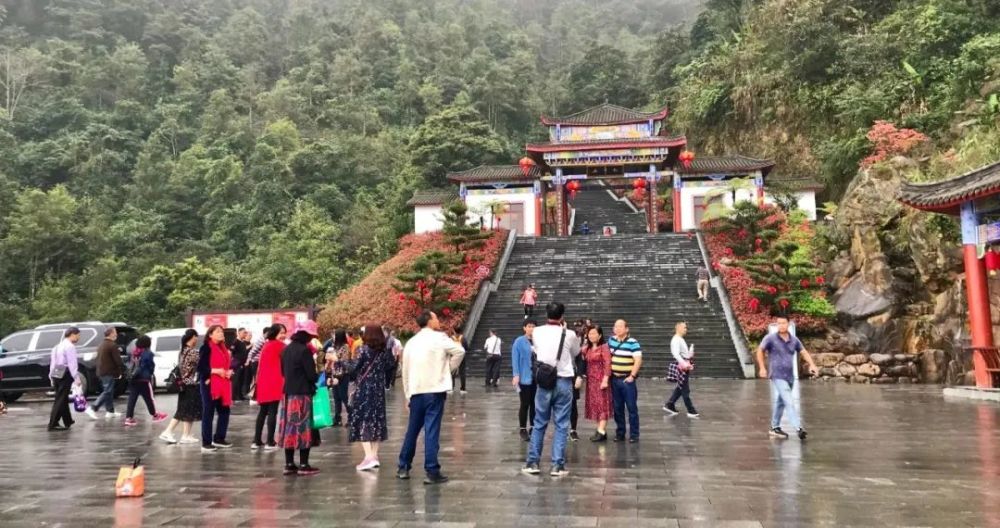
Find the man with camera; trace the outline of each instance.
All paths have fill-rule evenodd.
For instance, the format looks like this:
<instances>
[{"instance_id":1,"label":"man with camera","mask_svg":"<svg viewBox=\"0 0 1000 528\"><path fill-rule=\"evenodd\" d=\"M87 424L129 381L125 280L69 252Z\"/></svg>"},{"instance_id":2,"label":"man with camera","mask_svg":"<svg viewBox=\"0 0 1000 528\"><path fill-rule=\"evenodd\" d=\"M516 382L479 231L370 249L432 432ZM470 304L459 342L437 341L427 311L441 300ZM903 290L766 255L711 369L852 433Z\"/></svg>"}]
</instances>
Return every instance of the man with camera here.
<instances>
[{"instance_id":1,"label":"man with camera","mask_svg":"<svg viewBox=\"0 0 1000 528\"><path fill-rule=\"evenodd\" d=\"M536 475L540 473L539 464L546 430L551 417L556 425L551 454L552 467L549 475L559 477L569 474L565 468L565 450L568 441L575 372L573 362L580 351L580 342L575 332L567 329L563 319L565 308L562 303L552 302L546 306L547 324L534 329L533 337L538 365L535 380L537 387L535 399L535 415L526 463L522 470L523 474Z\"/></svg>"}]
</instances>

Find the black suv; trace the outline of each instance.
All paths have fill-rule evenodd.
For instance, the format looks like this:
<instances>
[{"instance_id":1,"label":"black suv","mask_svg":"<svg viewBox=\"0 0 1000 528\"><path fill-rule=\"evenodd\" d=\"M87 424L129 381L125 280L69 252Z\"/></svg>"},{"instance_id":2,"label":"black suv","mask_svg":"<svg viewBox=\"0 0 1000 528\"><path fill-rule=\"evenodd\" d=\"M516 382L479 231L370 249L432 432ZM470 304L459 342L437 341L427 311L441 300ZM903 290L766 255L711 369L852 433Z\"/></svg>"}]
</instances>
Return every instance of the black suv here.
<instances>
[{"instance_id":1,"label":"black suv","mask_svg":"<svg viewBox=\"0 0 1000 528\"><path fill-rule=\"evenodd\" d=\"M74 325L80 329L80 340L76 345L84 393L89 395L99 393L101 388L100 382L96 374L96 348L103 341L105 328L114 326L118 333L117 342L124 360L125 346L139 335L136 329L124 323L106 323L92 321L86 322L42 325L30 330L19 331L0 339L0 390L7 401L15 401L25 392L52 391L49 375L51 350L62 340L66 329ZM125 385L123 379L116 389L116 394L124 393Z\"/></svg>"}]
</instances>

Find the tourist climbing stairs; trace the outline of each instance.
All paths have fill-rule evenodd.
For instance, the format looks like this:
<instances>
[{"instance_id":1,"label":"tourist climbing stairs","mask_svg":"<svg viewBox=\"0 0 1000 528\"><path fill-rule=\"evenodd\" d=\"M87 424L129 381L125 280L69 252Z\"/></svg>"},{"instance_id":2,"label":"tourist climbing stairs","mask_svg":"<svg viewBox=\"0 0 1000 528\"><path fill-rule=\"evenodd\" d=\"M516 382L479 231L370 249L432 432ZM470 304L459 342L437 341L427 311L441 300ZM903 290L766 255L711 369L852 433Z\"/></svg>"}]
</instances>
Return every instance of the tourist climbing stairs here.
<instances>
[{"instance_id":1,"label":"tourist climbing stairs","mask_svg":"<svg viewBox=\"0 0 1000 528\"><path fill-rule=\"evenodd\" d=\"M610 336L616 319L628 320L633 336L640 341L644 354L643 376L664 377L671 359L669 344L677 321L689 322L688 343L696 345L696 377L741 378L742 371L721 304L713 289L710 302L697 301L694 270L704 263L697 239L678 234L621 234L609 237L597 235L586 237L519 237L496 292L491 294L470 345L473 350L467 362L468 373L480 382L484 369L483 345L492 327L503 340L503 375L510 375L510 350L514 339L521 334L523 311L519 301L523 288L533 282L540 296L535 318L541 323L545 322L544 304L553 300L565 303L567 321L589 317L603 327L606 336Z\"/></svg>"}]
</instances>

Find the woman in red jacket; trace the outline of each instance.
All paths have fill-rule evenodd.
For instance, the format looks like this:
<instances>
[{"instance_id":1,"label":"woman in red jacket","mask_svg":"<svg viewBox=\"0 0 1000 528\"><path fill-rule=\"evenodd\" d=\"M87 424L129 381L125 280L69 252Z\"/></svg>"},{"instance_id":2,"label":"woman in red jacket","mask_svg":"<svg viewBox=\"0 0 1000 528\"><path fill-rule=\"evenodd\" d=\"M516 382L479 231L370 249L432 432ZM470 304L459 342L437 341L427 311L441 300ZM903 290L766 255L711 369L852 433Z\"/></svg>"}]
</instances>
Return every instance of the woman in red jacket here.
<instances>
[{"instance_id":1,"label":"woman in red jacket","mask_svg":"<svg viewBox=\"0 0 1000 528\"><path fill-rule=\"evenodd\" d=\"M258 449L262 447L268 451L277 449L275 438L276 424L279 404L283 395L284 380L281 370L281 354L285 347L284 341L287 335L286 327L281 324L275 324L267 330L265 344L261 351L258 365L255 397L259 405L256 423L254 441L250 449ZM267 444L262 443L262 434L265 421L267 421L268 431Z\"/></svg>"}]
</instances>

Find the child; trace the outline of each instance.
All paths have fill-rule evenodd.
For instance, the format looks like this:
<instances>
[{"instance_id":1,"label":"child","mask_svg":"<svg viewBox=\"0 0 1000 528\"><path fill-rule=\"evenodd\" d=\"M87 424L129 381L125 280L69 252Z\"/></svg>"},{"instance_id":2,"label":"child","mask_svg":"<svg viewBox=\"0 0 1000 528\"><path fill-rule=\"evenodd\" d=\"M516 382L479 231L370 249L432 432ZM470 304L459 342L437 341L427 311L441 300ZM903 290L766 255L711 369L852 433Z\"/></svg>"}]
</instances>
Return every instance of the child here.
<instances>
[{"instance_id":1,"label":"child","mask_svg":"<svg viewBox=\"0 0 1000 528\"><path fill-rule=\"evenodd\" d=\"M155 368L154 358L151 348L151 340L147 335L142 335L137 340L127 370L130 376L126 417L124 423L125 427L138 425L133 416L137 400L141 395L154 422L162 422L167 418L167 414L156 412L153 396L153 387L151 382Z\"/></svg>"}]
</instances>

